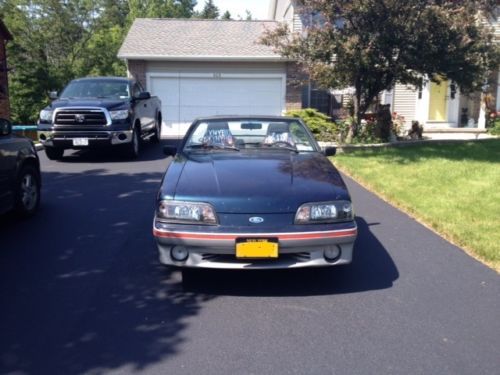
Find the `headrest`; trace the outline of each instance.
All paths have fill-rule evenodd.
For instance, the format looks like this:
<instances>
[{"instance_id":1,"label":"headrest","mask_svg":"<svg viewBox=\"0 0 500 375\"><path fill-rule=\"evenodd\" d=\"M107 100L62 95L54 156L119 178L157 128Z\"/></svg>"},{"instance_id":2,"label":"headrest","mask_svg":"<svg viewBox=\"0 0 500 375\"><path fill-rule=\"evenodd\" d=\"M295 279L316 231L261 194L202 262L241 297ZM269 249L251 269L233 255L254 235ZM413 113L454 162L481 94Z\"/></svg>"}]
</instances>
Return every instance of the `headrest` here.
<instances>
[{"instance_id":1,"label":"headrest","mask_svg":"<svg viewBox=\"0 0 500 375\"><path fill-rule=\"evenodd\" d=\"M288 133L289 131L289 125L286 123L271 123L268 128L267 133L269 135L275 133Z\"/></svg>"}]
</instances>

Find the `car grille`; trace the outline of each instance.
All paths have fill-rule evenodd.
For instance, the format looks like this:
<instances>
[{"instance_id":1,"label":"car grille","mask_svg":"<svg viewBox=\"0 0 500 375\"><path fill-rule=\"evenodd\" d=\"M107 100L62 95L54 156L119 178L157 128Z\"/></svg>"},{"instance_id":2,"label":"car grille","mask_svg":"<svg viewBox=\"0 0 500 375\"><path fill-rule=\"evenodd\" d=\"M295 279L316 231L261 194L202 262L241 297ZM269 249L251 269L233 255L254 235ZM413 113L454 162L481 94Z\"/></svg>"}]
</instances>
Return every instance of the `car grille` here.
<instances>
[{"instance_id":1,"label":"car grille","mask_svg":"<svg viewBox=\"0 0 500 375\"><path fill-rule=\"evenodd\" d=\"M55 118L55 125L62 126L79 126L83 125L92 126L103 126L107 124L107 119L105 114L103 110L95 109L97 110L88 110L76 109L74 110L68 109L57 111Z\"/></svg>"},{"instance_id":2,"label":"car grille","mask_svg":"<svg viewBox=\"0 0 500 375\"><path fill-rule=\"evenodd\" d=\"M249 263L247 262L257 263L260 261L264 261L266 262L274 260L272 259L239 259L234 255L222 254L218 254L205 253L201 254L202 260L210 262L231 263ZM279 254L279 260L299 263L300 262L306 262L311 260L311 256L309 252L302 252L298 253L291 253Z\"/></svg>"}]
</instances>

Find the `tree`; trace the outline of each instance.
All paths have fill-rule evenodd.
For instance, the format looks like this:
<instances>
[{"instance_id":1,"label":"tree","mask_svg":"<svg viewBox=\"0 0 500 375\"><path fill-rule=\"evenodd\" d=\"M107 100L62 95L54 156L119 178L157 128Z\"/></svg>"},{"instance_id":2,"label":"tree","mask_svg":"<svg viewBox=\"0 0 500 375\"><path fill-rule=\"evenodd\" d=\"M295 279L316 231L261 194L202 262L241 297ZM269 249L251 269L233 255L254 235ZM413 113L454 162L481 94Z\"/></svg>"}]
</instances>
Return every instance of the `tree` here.
<instances>
[{"instance_id":1,"label":"tree","mask_svg":"<svg viewBox=\"0 0 500 375\"><path fill-rule=\"evenodd\" d=\"M241 20L245 20L249 21L253 20L252 14L247 8L245 11L245 17L242 17L239 13L238 15L238 19Z\"/></svg>"},{"instance_id":2,"label":"tree","mask_svg":"<svg viewBox=\"0 0 500 375\"><path fill-rule=\"evenodd\" d=\"M204 19L215 19L219 17L220 12L218 8L214 3L213 0L206 0L204 7L201 12L199 16Z\"/></svg>"},{"instance_id":3,"label":"tree","mask_svg":"<svg viewBox=\"0 0 500 375\"><path fill-rule=\"evenodd\" d=\"M14 122L27 124L36 122L39 112L49 101L47 94L52 90L60 90L68 81L77 77L92 75L112 75L123 76L127 73L125 63L116 56L129 28L137 17L192 17L196 1L190 0L11 0L0 0L0 15L15 38L7 44L7 52L9 59L9 66L13 68L9 75L9 81L12 116Z\"/></svg>"},{"instance_id":4,"label":"tree","mask_svg":"<svg viewBox=\"0 0 500 375\"><path fill-rule=\"evenodd\" d=\"M351 87L355 88L354 103L355 116L350 136L356 135L358 126L368 107L382 91L391 89L396 82L421 87L427 79L436 82L451 80L464 92L476 90L483 85L490 71L498 66L500 56L499 47L492 42L491 30L486 29L477 22L478 11L484 15L492 10L497 0L414 0L410 1L388 0L298 0L304 12L313 15L313 22L305 26L304 33L293 33L285 23L272 31L268 31L262 40L264 44L272 46L285 57L296 60L310 78L323 88L344 88Z\"/></svg>"},{"instance_id":5,"label":"tree","mask_svg":"<svg viewBox=\"0 0 500 375\"><path fill-rule=\"evenodd\" d=\"M84 47L92 35L90 31L96 23L97 6L96 2L44 0L35 1L21 0L7 0L0 3L0 11L7 26L14 35L14 40L6 46L9 59L9 65L14 69L9 76L10 90L13 120L22 123L32 123L36 120L38 112L48 101L47 92L54 88L59 88L70 79L74 77L73 68L78 64L78 60L85 58Z\"/></svg>"},{"instance_id":6,"label":"tree","mask_svg":"<svg viewBox=\"0 0 500 375\"><path fill-rule=\"evenodd\" d=\"M221 19L225 20L229 20L233 19L231 18L231 14L227 9L223 15L222 15Z\"/></svg>"}]
</instances>

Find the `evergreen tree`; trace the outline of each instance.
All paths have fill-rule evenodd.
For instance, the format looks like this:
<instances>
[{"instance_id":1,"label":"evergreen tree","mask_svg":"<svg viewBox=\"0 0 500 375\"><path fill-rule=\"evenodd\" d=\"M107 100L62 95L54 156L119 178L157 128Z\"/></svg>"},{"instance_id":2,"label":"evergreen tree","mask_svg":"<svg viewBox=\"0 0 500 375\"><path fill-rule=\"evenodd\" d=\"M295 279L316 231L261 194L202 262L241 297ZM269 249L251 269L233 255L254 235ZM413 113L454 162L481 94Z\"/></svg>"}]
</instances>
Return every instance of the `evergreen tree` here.
<instances>
[{"instance_id":1,"label":"evergreen tree","mask_svg":"<svg viewBox=\"0 0 500 375\"><path fill-rule=\"evenodd\" d=\"M200 18L209 19L215 19L219 17L220 12L218 8L214 3L213 0L206 0L204 7L200 14Z\"/></svg>"},{"instance_id":2,"label":"evergreen tree","mask_svg":"<svg viewBox=\"0 0 500 375\"><path fill-rule=\"evenodd\" d=\"M232 19L231 16L230 12L227 9L223 15L222 15L221 19L226 20L230 20Z\"/></svg>"}]
</instances>

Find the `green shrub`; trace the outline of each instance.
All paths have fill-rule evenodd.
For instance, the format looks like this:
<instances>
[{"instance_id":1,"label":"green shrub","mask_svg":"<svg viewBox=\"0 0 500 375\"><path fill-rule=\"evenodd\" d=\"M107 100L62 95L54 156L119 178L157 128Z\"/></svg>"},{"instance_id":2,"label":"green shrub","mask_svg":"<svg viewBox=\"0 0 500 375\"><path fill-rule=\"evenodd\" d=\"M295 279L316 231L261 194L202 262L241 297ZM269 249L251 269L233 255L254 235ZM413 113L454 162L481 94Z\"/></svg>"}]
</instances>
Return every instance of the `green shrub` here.
<instances>
[{"instance_id":1,"label":"green shrub","mask_svg":"<svg viewBox=\"0 0 500 375\"><path fill-rule=\"evenodd\" d=\"M489 129L489 133L493 135L500 135L500 117L497 117L494 122L492 127L490 128Z\"/></svg>"},{"instance_id":2,"label":"green shrub","mask_svg":"<svg viewBox=\"0 0 500 375\"><path fill-rule=\"evenodd\" d=\"M315 109L310 108L306 108L307 109L289 111L285 114L288 116L302 119L306 124L315 137L319 141L328 141L333 142L339 140L339 130L338 125L332 122L328 116L320 112Z\"/></svg>"},{"instance_id":3,"label":"green shrub","mask_svg":"<svg viewBox=\"0 0 500 375\"><path fill-rule=\"evenodd\" d=\"M362 121L358 129L358 134L353 138L352 143L356 144L358 143L363 144L367 144L382 143L388 140L381 138L381 126L379 122L373 121Z\"/></svg>"}]
</instances>

